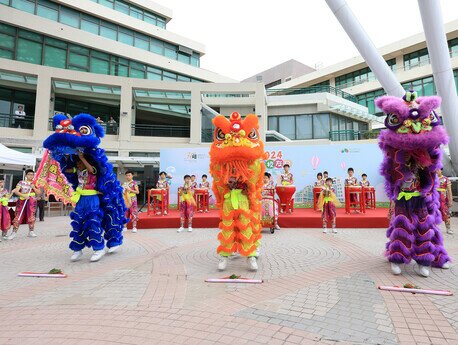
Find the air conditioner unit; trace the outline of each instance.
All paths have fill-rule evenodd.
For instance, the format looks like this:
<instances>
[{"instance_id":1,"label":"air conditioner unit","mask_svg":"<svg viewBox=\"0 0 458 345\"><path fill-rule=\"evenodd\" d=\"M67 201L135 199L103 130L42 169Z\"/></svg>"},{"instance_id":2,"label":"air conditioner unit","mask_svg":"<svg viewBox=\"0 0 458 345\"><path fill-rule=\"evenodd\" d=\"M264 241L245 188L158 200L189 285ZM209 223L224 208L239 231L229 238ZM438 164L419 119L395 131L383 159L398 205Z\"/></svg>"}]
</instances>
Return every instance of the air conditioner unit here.
<instances>
[{"instance_id":1,"label":"air conditioner unit","mask_svg":"<svg viewBox=\"0 0 458 345\"><path fill-rule=\"evenodd\" d=\"M285 78L285 82L287 82L291 80L292 80L292 78L294 77L290 76Z\"/></svg>"}]
</instances>

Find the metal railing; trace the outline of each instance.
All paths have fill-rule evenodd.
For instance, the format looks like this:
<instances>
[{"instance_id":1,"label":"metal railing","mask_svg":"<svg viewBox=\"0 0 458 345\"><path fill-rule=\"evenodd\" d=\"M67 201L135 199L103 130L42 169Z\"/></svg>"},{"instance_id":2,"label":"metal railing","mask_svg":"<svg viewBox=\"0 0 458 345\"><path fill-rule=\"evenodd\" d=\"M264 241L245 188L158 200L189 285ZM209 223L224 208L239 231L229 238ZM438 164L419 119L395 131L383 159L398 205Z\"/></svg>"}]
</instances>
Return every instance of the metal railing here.
<instances>
[{"instance_id":1,"label":"metal railing","mask_svg":"<svg viewBox=\"0 0 458 345\"><path fill-rule=\"evenodd\" d=\"M341 130L339 131L330 131L329 134L329 140L334 141L345 141L360 140L375 139L379 136L380 130Z\"/></svg>"},{"instance_id":2,"label":"metal railing","mask_svg":"<svg viewBox=\"0 0 458 345\"><path fill-rule=\"evenodd\" d=\"M177 137L190 138L190 126L180 126L158 125L134 124L132 124L132 135L137 136L162 137Z\"/></svg>"},{"instance_id":3,"label":"metal railing","mask_svg":"<svg viewBox=\"0 0 458 345\"><path fill-rule=\"evenodd\" d=\"M34 115L27 115L23 117L14 114L6 113L0 113L0 127L13 128L29 129L33 129L34 127Z\"/></svg>"},{"instance_id":4,"label":"metal railing","mask_svg":"<svg viewBox=\"0 0 458 345\"><path fill-rule=\"evenodd\" d=\"M357 98L354 96L335 87L326 85L322 85L320 86L314 86L302 88L278 89L270 89L266 90L268 96L278 96L289 95L304 94L325 93L329 93L335 95L353 102L357 104Z\"/></svg>"},{"instance_id":5,"label":"metal railing","mask_svg":"<svg viewBox=\"0 0 458 345\"><path fill-rule=\"evenodd\" d=\"M107 135L118 135L119 133L119 124L115 123L102 123L100 124L104 130L104 133ZM52 131L54 130L53 125L53 120L52 118L48 120L48 130Z\"/></svg>"}]
</instances>

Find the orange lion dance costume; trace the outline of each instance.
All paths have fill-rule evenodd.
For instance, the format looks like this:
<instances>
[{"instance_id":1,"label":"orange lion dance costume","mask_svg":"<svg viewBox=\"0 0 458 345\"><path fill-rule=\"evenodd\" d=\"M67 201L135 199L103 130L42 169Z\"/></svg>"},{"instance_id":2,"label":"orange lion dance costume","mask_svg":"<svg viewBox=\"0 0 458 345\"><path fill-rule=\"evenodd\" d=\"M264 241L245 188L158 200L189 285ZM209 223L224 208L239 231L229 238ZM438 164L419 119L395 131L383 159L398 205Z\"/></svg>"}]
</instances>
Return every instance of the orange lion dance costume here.
<instances>
[{"instance_id":1,"label":"orange lion dance costume","mask_svg":"<svg viewBox=\"0 0 458 345\"><path fill-rule=\"evenodd\" d=\"M213 124L215 125L214 140L210 150L210 169L213 179L212 188L216 198L216 203L220 211L221 221L219 225L221 231L218 236L220 243L216 251L222 256L218 265L218 270L224 270L227 265L227 257L236 252L247 257L250 269L257 270L256 256L262 229L261 220L261 201L262 179L265 169L263 160L264 154L264 143L260 140L258 131L259 123L256 115L251 114L242 119L238 112L233 112L229 120L222 116L218 116L213 119Z\"/></svg>"}]
</instances>

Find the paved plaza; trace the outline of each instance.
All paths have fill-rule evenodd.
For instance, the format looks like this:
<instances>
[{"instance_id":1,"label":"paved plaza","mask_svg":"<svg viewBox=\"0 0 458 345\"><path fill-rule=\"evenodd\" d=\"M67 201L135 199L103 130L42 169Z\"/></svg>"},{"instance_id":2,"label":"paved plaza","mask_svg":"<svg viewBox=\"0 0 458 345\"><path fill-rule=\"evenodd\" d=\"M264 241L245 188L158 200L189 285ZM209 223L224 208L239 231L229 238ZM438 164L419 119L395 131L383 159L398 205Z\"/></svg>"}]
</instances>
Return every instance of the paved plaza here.
<instances>
[{"instance_id":1,"label":"paved plaza","mask_svg":"<svg viewBox=\"0 0 458 345\"><path fill-rule=\"evenodd\" d=\"M245 258L233 256L224 275L217 271L216 239L217 231L213 229L196 229L192 232L177 233L173 229L141 230L136 234L126 233L124 246L120 252L107 255L98 263L89 263L90 253L87 249L82 260L74 263L70 262L71 253L68 248L69 218L56 216L37 223L37 238L26 238L27 232L23 225L16 240L0 242L0 317L1 323L0 344L270 344L458 344L458 294L450 297L379 291L377 285L402 285L409 282L424 288L458 290L458 265L453 264L450 270L433 270L430 278L421 278L414 271L414 265L409 265L402 276L393 276L382 255L385 239L385 229L343 229L337 234L322 234L319 229L283 229L273 234L264 232L257 273L248 271ZM203 280L233 274L265 280L263 284L208 284ZM16 273L23 271L46 272L53 268L59 268L69 275L66 279L19 278ZM444 235L446 247L453 258L458 258L458 235ZM458 230L458 222L453 218L456 234Z\"/></svg>"}]
</instances>

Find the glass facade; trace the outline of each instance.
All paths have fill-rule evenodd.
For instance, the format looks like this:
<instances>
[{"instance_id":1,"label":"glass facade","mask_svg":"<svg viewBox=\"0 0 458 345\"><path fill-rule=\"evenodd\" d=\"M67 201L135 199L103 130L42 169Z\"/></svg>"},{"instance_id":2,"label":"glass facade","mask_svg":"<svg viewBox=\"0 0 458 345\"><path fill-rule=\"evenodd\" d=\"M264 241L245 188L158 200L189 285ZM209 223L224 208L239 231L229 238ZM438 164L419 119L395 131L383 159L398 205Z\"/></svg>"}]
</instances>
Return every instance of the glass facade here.
<instances>
[{"instance_id":1,"label":"glass facade","mask_svg":"<svg viewBox=\"0 0 458 345\"><path fill-rule=\"evenodd\" d=\"M196 52L189 54L179 51L179 46L157 39L113 23L104 20L94 16L82 13L65 6L46 0L2 0L0 4L4 4L14 8L74 27L85 31L141 49L173 59L196 67L200 67L200 54ZM109 3L109 1L100 1L102 4ZM111 1L115 4L121 2L117 1Z\"/></svg>"},{"instance_id":2,"label":"glass facade","mask_svg":"<svg viewBox=\"0 0 458 345\"><path fill-rule=\"evenodd\" d=\"M164 29L166 29L166 20L165 18L154 13L143 9L137 6L118 0L90 0L100 4L107 7L141 20Z\"/></svg>"},{"instance_id":3,"label":"glass facade","mask_svg":"<svg viewBox=\"0 0 458 345\"><path fill-rule=\"evenodd\" d=\"M325 81L315 84L308 86L311 87L327 86L330 86L330 82L329 80L325 80Z\"/></svg>"},{"instance_id":4,"label":"glass facade","mask_svg":"<svg viewBox=\"0 0 458 345\"><path fill-rule=\"evenodd\" d=\"M276 131L292 140L325 139L329 139L329 131L350 130L367 130L369 124L338 115L326 113L321 113L319 114L290 115L268 116L268 129Z\"/></svg>"},{"instance_id":5,"label":"glass facade","mask_svg":"<svg viewBox=\"0 0 458 345\"><path fill-rule=\"evenodd\" d=\"M404 69L408 70L417 67L429 64L430 62L429 56L427 48L422 48L424 49L419 50L403 55L404 65ZM448 44L450 56L453 57L458 56L458 38L448 40Z\"/></svg>"},{"instance_id":6,"label":"glass facade","mask_svg":"<svg viewBox=\"0 0 458 345\"><path fill-rule=\"evenodd\" d=\"M419 96L427 96L436 95L437 93L433 78L432 76L423 78L403 83L402 86L405 90L413 88L417 92ZM373 91L362 94L357 95L358 103L365 106L369 109L369 113L376 115L383 115L383 113L380 109L375 106L374 101L375 98L385 95L384 89L379 89L374 91ZM458 70L454 70L455 85L458 93Z\"/></svg>"},{"instance_id":7,"label":"glass facade","mask_svg":"<svg viewBox=\"0 0 458 345\"><path fill-rule=\"evenodd\" d=\"M181 75L149 65L143 64L138 62L84 47L79 45L71 44L64 41L48 37L0 23L0 57L31 63L80 71L144 79L197 82L202 82L200 80Z\"/></svg>"},{"instance_id":8,"label":"glass facade","mask_svg":"<svg viewBox=\"0 0 458 345\"><path fill-rule=\"evenodd\" d=\"M355 85L370 81L376 80L375 76L371 70L367 67L362 69L361 69L339 76L335 77L335 83L336 87L342 88L346 88ZM387 63L393 71L396 69L396 59L394 58L386 61Z\"/></svg>"}]
</instances>

